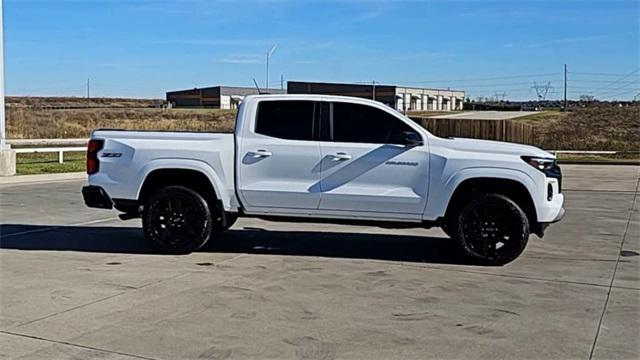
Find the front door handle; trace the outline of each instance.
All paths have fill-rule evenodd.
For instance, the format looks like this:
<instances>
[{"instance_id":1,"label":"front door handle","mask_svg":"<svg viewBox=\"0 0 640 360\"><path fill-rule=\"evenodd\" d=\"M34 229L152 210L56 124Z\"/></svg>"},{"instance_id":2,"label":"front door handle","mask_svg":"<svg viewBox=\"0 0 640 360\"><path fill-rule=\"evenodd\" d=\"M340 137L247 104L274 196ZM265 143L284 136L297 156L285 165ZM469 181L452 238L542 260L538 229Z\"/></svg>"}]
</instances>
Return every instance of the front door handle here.
<instances>
[{"instance_id":1,"label":"front door handle","mask_svg":"<svg viewBox=\"0 0 640 360\"><path fill-rule=\"evenodd\" d=\"M249 155L255 158L260 158L269 157L273 155L272 152L266 150L260 149L253 152L249 152Z\"/></svg>"},{"instance_id":2,"label":"front door handle","mask_svg":"<svg viewBox=\"0 0 640 360\"><path fill-rule=\"evenodd\" d=\"M350 155L342 152L338 152L337 154L331 155L332 159L336 161L342 161L349 160L353 157Z\"/></svg>"}]
</instances>

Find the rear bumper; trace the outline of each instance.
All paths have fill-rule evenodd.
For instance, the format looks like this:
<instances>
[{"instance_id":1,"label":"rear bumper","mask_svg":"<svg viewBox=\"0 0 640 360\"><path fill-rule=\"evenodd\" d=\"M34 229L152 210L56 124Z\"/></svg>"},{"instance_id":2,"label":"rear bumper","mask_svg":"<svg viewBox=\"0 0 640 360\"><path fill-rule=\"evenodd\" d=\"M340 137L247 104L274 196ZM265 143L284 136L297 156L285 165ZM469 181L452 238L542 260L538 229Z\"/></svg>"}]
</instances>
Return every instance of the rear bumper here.
<instances>
[{"instance_id":1,"label":"rear bumper","mask_svg":"<svg viewBox=\"0 0 640 360\"><path fill-rule=\"evenodd\" d=\"M89 185L82 188L82 192L85 204L89 207L107 209L112 209L113 206L113 202L106 192L102 187L98 186Z\"/></svg>"}]
</instances>

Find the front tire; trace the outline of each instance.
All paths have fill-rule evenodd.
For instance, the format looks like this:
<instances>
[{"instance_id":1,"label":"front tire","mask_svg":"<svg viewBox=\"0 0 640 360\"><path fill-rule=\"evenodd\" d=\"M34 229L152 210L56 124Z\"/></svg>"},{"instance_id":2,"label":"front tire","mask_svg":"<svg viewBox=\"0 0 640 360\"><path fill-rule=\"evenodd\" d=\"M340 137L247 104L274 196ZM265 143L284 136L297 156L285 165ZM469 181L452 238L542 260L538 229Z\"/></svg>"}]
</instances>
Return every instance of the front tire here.
<instances>
[{"instance_id":1,"label":"front tire","mask_svg":"<svg viewBox=\"0 0 640 360\"><path fill-rule=\"evenodd\" d=\"M188 254L204 246L212 235L212 216L207 201L198 193L188 188L181 186L169 186L160 189L151 196L145 205L142 219L145 238L156 243L164 252L174 254Z\"/></svg>"},{"instance_id":2,"label":"front tire","mask_svg":"<svg viewBox=\"0 0 640 360\"><path fill-rule=\"evenodd\" d=\"M470 202L455 214L455 237L466 255L488 265L504 265L514 260L523 252L526 247L530 233L529 223L527 215L514 201L503 195L490 193L478 195Z\"/></svg>"}]
</instances>

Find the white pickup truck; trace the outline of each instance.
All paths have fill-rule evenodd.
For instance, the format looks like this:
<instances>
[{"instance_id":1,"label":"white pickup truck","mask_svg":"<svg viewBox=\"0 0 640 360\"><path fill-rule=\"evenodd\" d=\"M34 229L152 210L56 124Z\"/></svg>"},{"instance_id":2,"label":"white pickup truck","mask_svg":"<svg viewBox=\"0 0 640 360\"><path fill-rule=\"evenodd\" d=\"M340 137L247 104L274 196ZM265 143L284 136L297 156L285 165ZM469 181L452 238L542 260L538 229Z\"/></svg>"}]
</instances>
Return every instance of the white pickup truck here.
<instances>
[{"instance_id":1,"label":"white pickup truck","mask_svg":"<svg viewBox=\"0 0 640 360\"><path fill-rule=\"evenodd\" d=\"M547 225L561 219L564 213L560 171L552 154L531 146L491 141L436 137L408 118L381 103L360 98L316 95L257 95L245 97L238 112L234 134L213 133L94 130L88 146L87 160L88 184L82 190L86 206L120 210L122 219L142 217L145 236L169 253L188 253L215 239L217 234L229 228L241 216L290 221L364 223L387 227L440 227L458 243L466 255L488 264L502 264L512 261L524 250L531 232L542 236Z\"/></svg>"}]
</instances>

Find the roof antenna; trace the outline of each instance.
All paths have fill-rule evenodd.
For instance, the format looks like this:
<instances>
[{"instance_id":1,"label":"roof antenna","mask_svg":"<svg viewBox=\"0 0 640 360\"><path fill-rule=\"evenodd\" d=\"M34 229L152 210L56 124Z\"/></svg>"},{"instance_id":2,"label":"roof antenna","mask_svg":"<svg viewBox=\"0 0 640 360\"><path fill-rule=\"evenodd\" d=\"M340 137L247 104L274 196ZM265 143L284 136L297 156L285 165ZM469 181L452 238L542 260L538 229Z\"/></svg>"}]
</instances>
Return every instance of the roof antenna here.
<instances>
[{"instance_id":1,"label":"roof antenna","mask_svg":"<svg viewBox=\"0 0 640 360\"><path fill-rule=\"evenodd\" d=\"M261 91L255 78L253 78L253 81L258 92L259 95L260 93L260 95L264 93Z\"/></svg>"}]
</instances>

